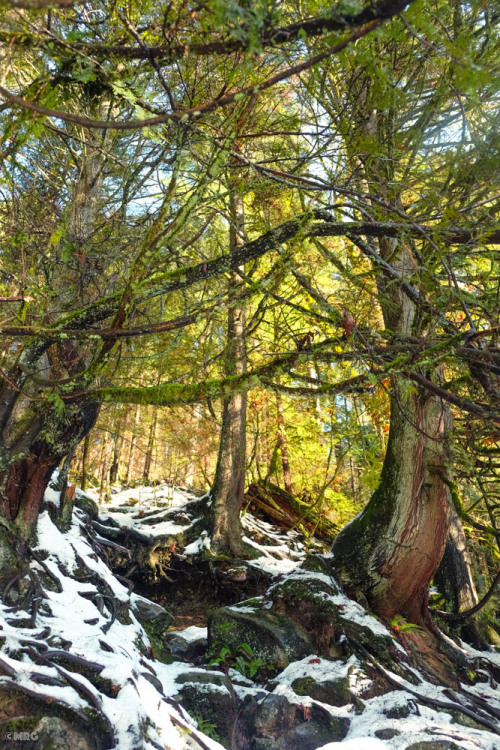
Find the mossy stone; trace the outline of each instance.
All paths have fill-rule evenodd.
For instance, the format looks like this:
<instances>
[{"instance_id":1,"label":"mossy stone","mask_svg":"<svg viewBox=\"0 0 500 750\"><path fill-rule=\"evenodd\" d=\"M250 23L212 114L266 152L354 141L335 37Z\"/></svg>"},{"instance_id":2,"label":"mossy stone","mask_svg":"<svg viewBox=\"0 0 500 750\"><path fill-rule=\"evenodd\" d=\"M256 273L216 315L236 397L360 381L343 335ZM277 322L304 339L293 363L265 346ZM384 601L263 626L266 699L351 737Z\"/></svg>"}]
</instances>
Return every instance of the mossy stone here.
<instances>
[{"instance_id":1,"label":"mossy stone","mask_svg":"<svg viewBox=\"0 0 500 750\"><path fill-rule=\"evenodd\" d=\"M243 644L247 644L252 649L253 657L260 660L268 668L281 668L286 666L292 661L297 660L310 653L310 646L307 633L288 617L276 614L268 610L257 609L252 612L242 611L235 607L225 607L217 610L211 615L208 625L208 639L210 647L224 646L234 652Z\"/></svg>"}]
</instances>

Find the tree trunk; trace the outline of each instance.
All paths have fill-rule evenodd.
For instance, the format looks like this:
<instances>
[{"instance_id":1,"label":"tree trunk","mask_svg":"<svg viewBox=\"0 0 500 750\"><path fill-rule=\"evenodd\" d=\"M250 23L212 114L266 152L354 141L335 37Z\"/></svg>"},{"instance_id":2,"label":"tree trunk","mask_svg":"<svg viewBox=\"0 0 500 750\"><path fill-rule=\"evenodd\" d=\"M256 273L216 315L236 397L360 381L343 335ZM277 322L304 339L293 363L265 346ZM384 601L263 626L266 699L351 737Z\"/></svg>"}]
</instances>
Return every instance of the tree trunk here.
<instances>
[{"instance_id":1,"label":"tree trunk","mask_svg":"<svg viewBox=\"0 0 500 750\"><path fill-rule=\"evenodd\" d=\"M373 611L390 619L397 613L416 623L426 622L428 617L428 585L439 565L445 547L448 530L449 506L449 489L440 476L445 472L448 454L445 436L451 425L449 409L433 396L423 392L410 393L402 411L397 397L393 396L391 406L391 424L387 449L379 487L362 513L340 532L333 545L334 566L339 579L352 593L360 592L367 598Z\"/></svg>"},{"instance_id":2,"label":"tree trunk","mask_svg":"<svg viewBox=\"0 0 500 750\"><path fill-rule=\"evenodd\" d=\"M120 456L123 445L123 437L117 436L114 441L113 450L112 460L110 470L110 483L115 484L119 480L119 476Z\"/></svg>"},{"instance_id":3,"label":"tree trunk","mask_svg":"<svg viewBox=\"0 0 500 750\"><path fill-rule=\"evenodd\" d=\"M240 513L244 500L246 465L246 423L247 397L246 393L237 393L226 398L223 403L222 424L218 457L212 494L212 547L217 553L242 554ZM246 346L245 341L246 317L245 307L242 302L231 307L228 312L227 333L227 350L225 366L227 375L236 375L246 372ZM230 200L230 206L232 223L230 233L230 252L234 251L243 240L243 200L232 192ZM236 271L231 274L230 287L236 292L240 283L240 277Z\"/></svg>"},{"instance_id":4,"label":"tree trunk","mask_svg":"<svg viewBox=\"0 0 500 750\"><path fill-rule=\"evenodd\" d=\"M76 447L94 425L98 414L98 404L83 400L76 394L74 400L65 402L54 392L52 401L38 397L40 390L35 378L44 371L49 382L67 379L74 380L74 394L82 393L82 385L78 378L87 368L91 355L90 351L80 349L68 339L60 339L55 343L42 341L26 342L14 364L10 363L0 386L0 579L6 579L10 569L23 567L27 561L29 548L34 536L42 499L51 476L64 458L73 454ZM58 298L58 310L74 309L75 288L79 288L82 304L92 301L87 296L89 276L98 270L87 267L86 245L91 239L102 189L103 167L106 156L101 143L91 143L93 136L89 136L89 142L82 155L78 179L75 183L66 213L66 233L54 250L63 257L69 245L83 259L78 267L63 262L54 266L55 270L50 281L51 290ZM54 323L53 314L48 311L46 323Z\"/></svg>"},{"instance_id":5,"label":"tree trunk","mask_svg":"<svg viewBox=\"0 0 500 750\"><path fill-rule=\"evenodd\" d=\"M90 449L90 435L88 434L85 438L83 445L82 458L81 481L81 488L84 492L87 488L88 470L88 461Z\"/></svg>"},{"instance_id":6,"label":"tree trunk","mask_svg":"<svg viewBox=\"0 0 500 750\"><path fill-rule=\"evenodd\" d=\"M59 417L53 413L43 415L33 411L32 421L22 423L30 442L24 441L23 455L19 458L14 457L17 452L15 443L10 445L5 436L9 434L9 423L8 419L2 445L2 453L6 458L6 468L0 472L0 575L2 580L9 576L9 572L23 566L26 560L30 543L33 539L42 499L53 471L58 467L62 459L71 454L93 425L97 416L98 405L88 404L66 407L65 414Z\"/></svg>"},{"instance_id":7,"label":"tree trunk","mask_svg":"<svg viewBox=\"0 0 500 750\"><path fill-rule=\"evenodd\" d=\"M134 422L134 426L131 435L129 450L128 460L127 465L126 482L127 486L131 482L133 471L133 466L135 455L135 450L136 446L137 438L136 432L139 424L140 418L140 405L137 405L135 411Z\"/></svg>"},{"instance_id":8,"label":"tree trunk","mask_svg":"<svg viewBox=\"0 0 500 750\"><path fill-rule=\"evenodd\" d=\"M428 622L428 585L440 564L448 535L450 500L449 488L446 482L446 468L449 454L447 435L452 425L451 413L448 405L429 393L412 388L406 398L396 382L392 389L389 438L379 486L366 507L338 536L332 548L337 577L352 593L360 592L368 601L373 611L390 619L397 613L418 624ZM415 315L415 304L397 285L388 285L385 277L378 277L378 284L385 326L403 337L412 334ZM389 258L402 276L410 276L413 270L410 257L403 245L383 238L379 243L380 255Z\"/></svg>"},{"instance_id":9,"label":"tree trunk","mask_svg":"<svg viewBox=\"0 0 500 750\"><path fill-rule=\"evenodd\" d=\"M280 438L281 438L280 449L284 482L284 486L287 493L293 496L293 488L292 484L287 441L285 429L284 413L281 393L277 390L276 395L277 414Z\"/></svg>"},{"instance_id":10,"label":"tree trunk","mask_svg":"<svg viewBox=\"0 0 500 750\"><path fill-rule=\"evenodd\" d=\"M157 423L157 416L158 412L157 408L154 408L153 413L152 421L151 423L146 454L145 459L144 470L143 474L145 481L149 480L150 473L153 455L153 451L155 443Z\"/></svg>"},{"instance_id":11,"label":"tree trunk","mask_svg":"<svg viewBox=\"0 0 500 750\"><path fill-rule=\"evenodd\" d=\"M436 586L446 600L452 612L456 613L465 612L475 606L478 602L478 596L472 574L472 567L467 545L467 540L460 520L453 506L451 506L449 534L441 563L434 578ZM481 633L481 627L477 615L458 623L456 628L460 636L478 648L487 648L487 640ZM451 626L455 629L452 621Z\"/></svg>"}]
</instances>

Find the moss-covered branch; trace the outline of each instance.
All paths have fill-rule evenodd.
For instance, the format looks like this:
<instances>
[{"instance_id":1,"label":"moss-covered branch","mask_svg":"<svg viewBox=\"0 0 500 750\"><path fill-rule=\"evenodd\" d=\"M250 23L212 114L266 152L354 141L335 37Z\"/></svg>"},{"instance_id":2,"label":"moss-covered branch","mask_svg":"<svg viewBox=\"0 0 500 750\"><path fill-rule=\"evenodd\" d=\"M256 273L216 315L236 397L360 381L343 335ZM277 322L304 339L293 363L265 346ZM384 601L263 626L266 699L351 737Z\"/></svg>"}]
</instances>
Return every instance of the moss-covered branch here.
<instances>
[{"instance_id":1,"label":"moss-covered branch","mask_svg":"<svg viewBox=\"0 0 500 750\"><path fill-rule=\"evenodd\" d=\"M491 244L500 244L500 229L495 227L487 232L471 228L443 227L433 227L393 222L337 222L325 211L319 210L304 214L284 223L240 247L230 255L226 254L211 260L161 273L143 280L136 284L134 291L135 301L138 304L225 274L261 257L302 233L304 238L342 236L393 237L404 235L421 239L430 233L434 238L439 237L447 244L460 244L479 240ZM118 293L72 313L60 319L54 327L54 332L63 328L75 330L101 322L116 313L122 297L122 293Z\"/></svg>"}]
</instances>

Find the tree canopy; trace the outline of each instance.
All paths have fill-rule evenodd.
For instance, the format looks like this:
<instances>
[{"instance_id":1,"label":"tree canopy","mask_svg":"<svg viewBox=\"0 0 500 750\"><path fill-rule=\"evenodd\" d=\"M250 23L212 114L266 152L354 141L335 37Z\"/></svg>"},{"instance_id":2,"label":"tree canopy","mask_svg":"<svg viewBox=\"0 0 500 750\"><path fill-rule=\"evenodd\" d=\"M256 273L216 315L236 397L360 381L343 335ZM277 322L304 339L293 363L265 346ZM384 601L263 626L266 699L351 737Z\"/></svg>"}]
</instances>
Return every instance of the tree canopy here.
<instances>
[{"instance_id":1,"label":"tree canopy","mask_svg":"<svg viewBox=\"0 0 500 750\"><path fill-rule=\"evenodd\" d=\"M477 466L496 492L499 410L498 144L498 20L496 10L478 2L319 2L291 3L226 1L115 4L27 1L4 3L0 17L2 164L0 182L2 385L2 456L5 515L9 529L29 499L15 498L12 487L26 471L26 457L36 455L47 471L73 454L102 411L98 427L137 445L138 411L115 408L114 404L179 408L181 414L163 448L188 451L183 478L196 466L199 482L212 480L223 403L239 392L249 392L247 469L256 477L283 476L276 462L288 449L300 489L336 500L347 491L346 460L351 460L351 490L357 511L376 487L387 444L390 401L392 433L396 408L416 434L440 442L424 419L420 424L412 397L424 393L452 411L455 424L443 470L452 466L490 526L494 525L483 484L475 485ZM158 412L150 410L143 448L149 455L156 440ZM230 343L235 319L245 351ZM203 446L199 451L183 430L187 424ZM308 465L314 466L314 487L307 486ZM167 423L173 412L161 410Z\"/></svg>"}]
</instances>

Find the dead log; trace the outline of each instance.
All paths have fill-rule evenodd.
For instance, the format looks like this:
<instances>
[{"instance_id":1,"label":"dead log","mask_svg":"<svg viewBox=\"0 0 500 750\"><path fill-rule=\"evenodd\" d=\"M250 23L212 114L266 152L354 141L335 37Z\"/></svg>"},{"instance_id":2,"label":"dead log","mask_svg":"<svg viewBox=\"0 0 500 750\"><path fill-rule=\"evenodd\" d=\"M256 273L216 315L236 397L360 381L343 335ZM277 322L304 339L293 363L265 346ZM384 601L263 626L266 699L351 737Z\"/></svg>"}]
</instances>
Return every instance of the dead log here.
<instances>
[{"instance_id":1,"label":"dead log","mask_svg":"<svg viewBox=\"0 0 500 750\"><path fill-rule=\"evenodd\" d=\"M272 483L259 482L249 486L245 496L247 503L252 511L259 515L267 517L271 522L276 523L286 529L295 529L303 531L307 535L312 535L328 543L332 542L338 532L338 528L326 514L324 510L316 503L309 503L294 496Z\"/></svg>"}]
</instances>

